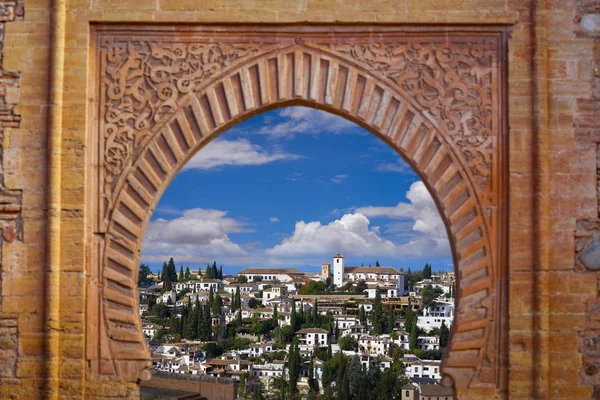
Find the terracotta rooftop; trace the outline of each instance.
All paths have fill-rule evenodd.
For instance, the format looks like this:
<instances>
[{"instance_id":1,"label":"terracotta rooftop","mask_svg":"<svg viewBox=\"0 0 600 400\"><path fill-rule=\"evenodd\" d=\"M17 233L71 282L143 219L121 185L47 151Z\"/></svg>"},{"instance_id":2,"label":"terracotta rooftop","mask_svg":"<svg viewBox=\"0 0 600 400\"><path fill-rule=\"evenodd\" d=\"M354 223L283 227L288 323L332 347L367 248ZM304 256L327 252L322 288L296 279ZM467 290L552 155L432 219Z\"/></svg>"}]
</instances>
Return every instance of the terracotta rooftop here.
<instances>
[{"instance_id":1,"label":"terracotta rooftop","mask_svg":"<svg viewBox=\"0 0 600 400\"><path fill-rule=\"evenodd\" d=\"M420 394L423 396L430 396L428 397L437 396L453 396L452 388L447 388L440 385L422 384L420 387Z\"/></svg>"},{"instance_id":2,"label":"terracotta rooftop","mask_svg":"<svg viewBox=\"0 0 600 400\"><path fill-rule=\"evenodd\" d=\"M400 274L404 275L405 274L392 267L365 267L353 266L349 266L344 268L344 273L370 273L396 275L400 275Z\"/></svg>"},{"instance_id":3,"label":"terracotta rooftop","mask_svg":"<svg viewBox=\"0 0 600 400\"><path fill-rule=\"evenodd\" d=\"M238 275L243 274L292 274L303 275L304 273L296 269L282 268L249 268L243 270L238 273Z\"/></svg>"},{"instance_id":4,"label":"terracotta rooftop","mask_svg":"<svg viewBox=\"0 0 600 400\"><path fill-rule=\"evenodd\" d=\"M318 328L305 328L307 329L302 329L296 332L296 334L307 333L320 333L320 334L324 333L328 333L326 330Z\"/></svg>"}]
</instances>

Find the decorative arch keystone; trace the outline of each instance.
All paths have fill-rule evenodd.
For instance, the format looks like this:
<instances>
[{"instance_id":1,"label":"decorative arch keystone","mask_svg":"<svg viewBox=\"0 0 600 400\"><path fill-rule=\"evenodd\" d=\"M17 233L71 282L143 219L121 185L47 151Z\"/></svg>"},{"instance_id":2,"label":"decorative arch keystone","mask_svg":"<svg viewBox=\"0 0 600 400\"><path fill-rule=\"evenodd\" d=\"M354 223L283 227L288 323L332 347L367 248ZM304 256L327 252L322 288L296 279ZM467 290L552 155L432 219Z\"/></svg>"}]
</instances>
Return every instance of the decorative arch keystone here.
<instances>
[{"instance_id":1,"label":"decorative arch keystone","mask_svg":"<svg viewBox=\"0 0 600 400\"><path fill-rule=\"evenodd\" d=\"M322 109L356 122L385 141L407 160L427 185L446 224L456 266L458 286L457 311L450 345L441 370L447 375L446 382L460 389L493 387L503 389L506 353L502 339L506 325L506 160L507 138L505 98L506 34L502 29L449 28L432 30L385 27L272 27L248 26L152 28L134 27L96 26L93 33L96 70L92 74L97 99L91 145L96 172L90 189L95 243L91 256L88 321L90 372L104 379L135 381L144 378L149 359L141 330L136 297L137 269L145 228L159 199L174 176L192 156L216 136L242 120L269 109L296 104Z\"/></svg>"}]
</instances>

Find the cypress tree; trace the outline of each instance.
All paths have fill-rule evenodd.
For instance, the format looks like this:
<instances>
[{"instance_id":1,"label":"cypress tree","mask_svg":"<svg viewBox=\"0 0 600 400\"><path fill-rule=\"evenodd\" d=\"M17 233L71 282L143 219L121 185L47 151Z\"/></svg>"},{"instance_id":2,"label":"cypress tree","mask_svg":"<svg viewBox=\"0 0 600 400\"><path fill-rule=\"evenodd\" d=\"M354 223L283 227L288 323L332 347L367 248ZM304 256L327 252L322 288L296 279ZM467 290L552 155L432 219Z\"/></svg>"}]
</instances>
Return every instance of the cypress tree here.
<instances>
[{"instance_id":1,"label":"cypress tree","mask_svg":"<svg viewBox=\"0 0 600 400\"><path fill-rule=\"evenodd\" d=\"M186 268L184 276L184 280L188 281L189 279L190 281L191 276L190 269L189 271L189 266L186 266Z\"/></svg>"},{"instance_id":2,"label":"cypress tree","mask_svg":"<svg viewBox=\"0 0 600 400\"><path fill-rule=\"evenodd\" d=\"M392 334L394 330L395 320L394 312L392 308L390 308L388 316L388 332L390 335Z\"/></svg>"},{"instance_id":3,"label":"cypress tree","mask_svg":"<svg viewBox=\"0 0 600 400\"><path fill-rule=\"evenodd\" d=\"M184 275L183 268L184 267L180 266L180 270L178 278L178 282L181 282L185 280Z\"/></svg>"},{"instance_id":4,"label":"cypress tree","mask_svg":"<svg viewBox=\"0 0 600 400\"><path fill-rule=\"evenodd\" d=\"M278 317L278 311L277 304L274 304L273 313L273 320L276 324L277 323Z\"/></svg>"},{"instance_id":5,"label":"cypress tree","mask_svg":"<svg viewBox=\"0 0 600 400\"><path fill-rule=\"evenodd\" d=\"M378 261L376 261L376 265L374 266L379 267L380 267L380 265Z\"/></svg>"},{"instance_id":6,"label":"cypress tree","mask_svg":"<svg viewBox=\"0 0 600 400\"><path fill-rule=\"evenodd\" d=\"M218 279L218 271L216 263L216 261L214 261L212 267L212 279Z\"/></svg>"},{"instance_id":7,"label":"cypress tree","mask_svg":"<svg viewBox=\"0 0 600 400\"><path fill-rule=\"evenodd\" d=\"M410 333L410 349L413 350L418 348L418 332L417 325L416 323L412 325Z\"/></svg>"},{"instance_id":8,"label":"cypress tree","mask_svg":"<svg viewBox=\"0 0 600 400\"><path fill-rule=\"evenodd\" d=\"M359 310L359 318L361 325L366 326L367 326L367 320L366 313L363 305L362 304Z\"/></svg>"},{"instance_id":9,"label":"cypress tree","mask_svg":"<svg viewBox=\"0 0 600 400\"><path fill-rule=\"evenodd\" d=\"M297 337L294 337L293 341L290 347L290 356L288 359L288 392L291 398L293 398L295 393L297 393L297 383L300 372L301 365L301 361L299 352L298 341Z\"/></svg>"},{"instance_id":10,"label":"cypress tree","mask_svg":"<svg viewBox=\"0 0 600 400\"><path fill-rule=\"evenodd\" d=\"M217 316L221 314L222 304L222 300L219 294L217 293L214 298L211 309L213 315Z\"/></svg>"},{"instance_id":11,"label":"cypress tree","mask_svg":"<svg viewBox=\"0 0 600 400\"><path fill-rule=\"evenodd\" d=\"M177 282L177 274L175 264L173 258L171 257L168 263L167 273L171 282Z\"/></svg>"},{"instance_id":12,"label":"cypress tree","mask_svg":"<svg viewBox=\"0 0 600 400\"><path fill-rule=\"evenodd\" d=\"M204 279L212 279L212 269L210 265L211 264L207 264L207 267L204 275Z\"/></svg>"},{"instance_id":13,"label":"cypress tree","mask_svg":"<svg viewBox=\"0 0 600 400\"><path fill-rule=\"evenodd\" d=\"M199 305L198 298L196 298L196 304L188 313L188 322L186 328L186 335L185 333L186 338L194 339L198 337L197 327L198 329L198 309Z\"/></svg>"},{"instance_id":14,"label":"cypress tree","mask_svg":"<svg viewBox=\"0 0 600 400\"><path fill-rule=\"evenodd\" d=\"M315 301L313 311L313 323L314 327L318 327L319 322L318 307L318 300L315 299Z\"/></svg>"},{"instance_id":15,"label":"cypress tree","mask_svg":"<svg viewBox=\"0 0 600 400\"><path fill-rule=\"evenodd\" d=\"M445 321L442 321L442 324L440 328L439 341L440 348L446 348L449 340L449 335L450 333L448 327L445 325Z\"/></svg>"},{"instance_id":16,"label":"cypress tree","mask_svg":"<svg viewBox=\"0 0 600 400\"><path fill-rule=\"evenodd\" d=\"M318 384L315 378L314 377L314 369L313 358L311 357L308 368L308 380L309 390L313 392L317 392L318 390Z\"/></svg>"},{"instance_id":17,"label":"cypress tree","mask_svg":"<svg viewBox=\"0 0 600 400\"><path fill-rule=\"evenodd\" d=\"M345 368L342 382L343 382L341 390L341 399L344 400L350 400L349 379L348 374L348 370L346 369Z\"/></svg>"},{"instance_id":18,"label":"cypress tree","mask_svg":"<svg viewBox=\"0 0 600 400\"><path fill-rule=\"evenodd\" d=\"M297 324L296 311L295 301L292 301L292 308L290 317L290 324L293 331L294 332L296 332L297 328Z\"/></svg>"},{"instance_id":19,"label":"cypress tree","mask_svg":"<svg viewBox=\"0 0 600 400\"><path fill-rule=\"evenodd\" d=\"M372 313L372 321L374 333L379 334L383 332L382 326L384 322L383 319L383 311L381 301L381 295L379 289L377 289L376 292L375 300Z\"/></svg>"},{"instance_id":20,"label":"cypress tree","mask_svg":"<svg viewBox=\"0 0 600 400\"><path fill-rule=\"evenodd\" d=\"M167 277L167 263L165 262L163 262L162 270L160 278L162 282L166 281Z\"/></svg>"},{"instance_id":21,"label":"cypress tree","mask_svg":"<svg viewBox=\"0 0 600 400\"><path fill-rule=\"evenodd\" d=\"M223 279L223 266L221 265L219 266L218 275L218 279Z\"/></svg>"},{"instance_id":22,"label":"cypress tree","mask_svg":"<svg viewBox=\"0 0 600 400\"><path fill-rule=\"evenodd\" d=\"M241 301L240 290L239 285L236 289L236 291L234 297L234 305L235 309L241 309Z\"/></svg>"}]
</instances>

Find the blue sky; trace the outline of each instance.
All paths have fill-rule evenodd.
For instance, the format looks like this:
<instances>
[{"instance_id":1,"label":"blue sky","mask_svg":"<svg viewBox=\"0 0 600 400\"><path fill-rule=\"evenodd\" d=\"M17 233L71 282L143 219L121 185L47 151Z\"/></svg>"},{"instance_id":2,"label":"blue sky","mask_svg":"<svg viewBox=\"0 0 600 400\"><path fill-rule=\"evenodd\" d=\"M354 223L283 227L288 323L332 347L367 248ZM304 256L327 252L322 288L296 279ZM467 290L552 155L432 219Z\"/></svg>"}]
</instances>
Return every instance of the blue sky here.
<instances>
[{"instance_id":1,"label":"blue sky","mask_svg":"<svg viewBox=\"0 0 600 400\"><path fill-rule=\"evenodd\" d=\"M398 268L421 268L428 261L436 269L452 269L452 260L445 230L430 195L411 168L386 144L371 133L342 118L322 111L301 107L287 107L258 115L225 132L197 153L171 183L157 206L147 230L141 260L155 269L173 255L176 264L196 268L214 260L223 265L226 273L234 273L244 267L293 267L316 272L323 261L330 261L334 253L341 252L346 258L346 265L374 265L375 261Z\"/></svg>"}]
</instances>

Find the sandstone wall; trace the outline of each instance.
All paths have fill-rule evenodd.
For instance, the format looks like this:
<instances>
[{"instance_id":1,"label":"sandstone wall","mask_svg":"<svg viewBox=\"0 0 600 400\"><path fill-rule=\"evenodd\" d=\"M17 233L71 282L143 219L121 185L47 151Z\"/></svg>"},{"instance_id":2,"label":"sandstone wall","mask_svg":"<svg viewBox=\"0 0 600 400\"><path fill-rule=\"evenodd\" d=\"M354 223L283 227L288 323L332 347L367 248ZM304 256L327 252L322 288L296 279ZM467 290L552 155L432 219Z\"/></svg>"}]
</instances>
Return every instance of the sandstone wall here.
<instances>
[{"instance_id":1,"label":"sandstone wall","mask_svg":"<svg viewBox=\"0 0 600 400\"><path fill-rule=\"evenodd\" d=\"M599 25L600 6L597 1L553 0L384 0L378 1L346 0L129 0L37 0L25 1L0 1L3 46L0 79L0 133L2 140L0 175L0 253L2 265L0 279L0 397L32 399L45 396L67 398L136 397L137 384L103 381L92 377L87 364L90 337L103 338L103 327L86 328L86 316L97 311L86 290L93 282L89 252L95 236L89 229L88 177L99 166L90 164L90 119L90 26L96 23L225 23L474 24L504 24L513 26L509 47L508 107L510 131L509 148L509 175L497 179L509 179L509 326L507 330L508 361L506 393L499 395L513 399L577 399L600 398L600 314L598 262L588 256L598 247L599 221L600 65ZM485 391L472 390L459 398L483 398Z\"/></svg>"}]
</instances>

